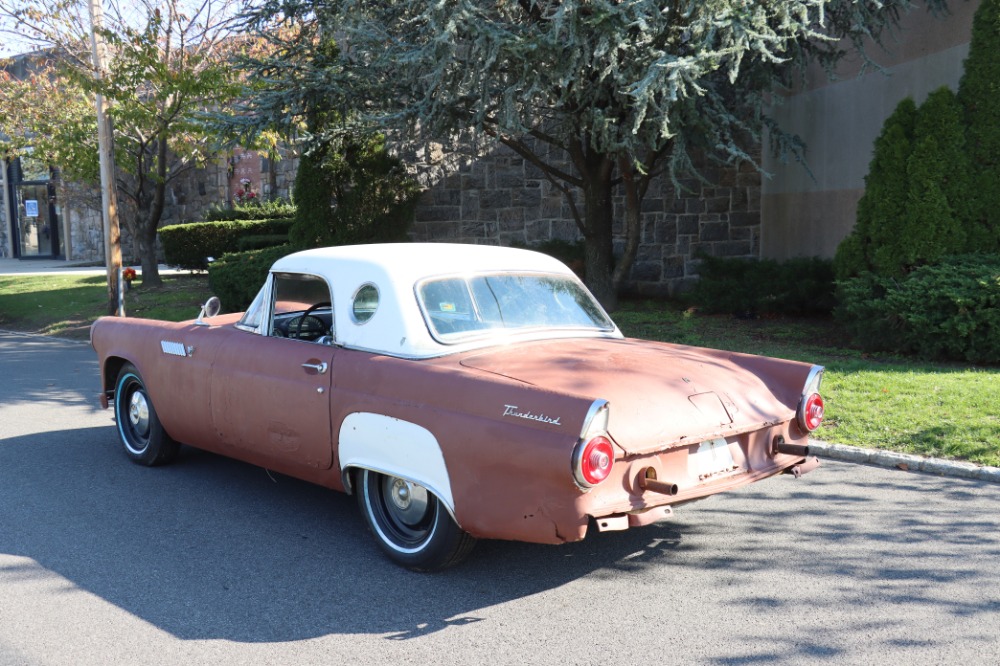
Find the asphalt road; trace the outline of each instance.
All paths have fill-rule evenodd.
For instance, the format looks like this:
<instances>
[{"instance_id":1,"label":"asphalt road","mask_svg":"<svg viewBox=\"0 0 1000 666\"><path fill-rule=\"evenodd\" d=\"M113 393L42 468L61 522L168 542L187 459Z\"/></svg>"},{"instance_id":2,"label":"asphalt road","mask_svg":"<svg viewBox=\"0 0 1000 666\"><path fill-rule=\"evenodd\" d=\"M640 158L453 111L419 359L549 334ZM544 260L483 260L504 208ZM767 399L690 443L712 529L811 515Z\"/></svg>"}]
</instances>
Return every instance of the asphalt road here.
<instances>
[{"instance_id":1,"label":"asphalt road","mask_svg":"<svg viewBox=\"0 0 1000 666\"><path fill-rule=\"evenodd\" d=\"M1000 633L1000 485L827 461L800 481L786 476L678 509L674 521L557 547L501 542L482 542L466 564L444 573L426 576L401 570L380 558L351 498L188 448L175 465L154 470L132 465L119 450L110 412L98 409L95 357L88 345L0 334L0 664L808 664L997 664Z\"/></svg>"}]
</instances>

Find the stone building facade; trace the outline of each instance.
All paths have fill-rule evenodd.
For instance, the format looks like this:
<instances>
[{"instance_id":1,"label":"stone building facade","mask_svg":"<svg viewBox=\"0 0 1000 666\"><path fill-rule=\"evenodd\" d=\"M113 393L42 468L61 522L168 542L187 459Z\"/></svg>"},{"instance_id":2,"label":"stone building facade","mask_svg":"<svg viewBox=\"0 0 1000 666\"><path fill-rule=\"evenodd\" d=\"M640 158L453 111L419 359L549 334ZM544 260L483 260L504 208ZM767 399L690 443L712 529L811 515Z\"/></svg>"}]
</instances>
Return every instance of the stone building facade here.
<instances>
[{"instance_id":1,"label":"stone building facade","mask_svg":"<svg viewBox=\"0 0 1000 666\"><path fill-rule=\"evenodd\" d=\"M697 278L700 254L730 257L759 257L761 226L760 202L761 176L750 164L731 169L707 168L702 173L711 185L695 180L683 181L684 190L678 193L667 178L656 178L644 199L640 245L627 287L636 292L651 295L670 295L689 286ZM420 202L411 235L415 240L529 246L553 239L573 242L583 238L562 193L553 186L539 169L505 147L490 155L466 162L427 189ZM620 253L624 245L624 196L615 197L616 248Z\"/></svg>"},{"instance_id":2,"label":"stone building facade","mask_svg":"<svg viewBox=\"0 0 1000 666\"><path fill-rule=\"evenodd\" d=\"M254 192L263 199L278 197L289 198L297 160L289 159L271 161L249 151L241 151L201 168L193 169L171 182L167 189L167 200L160 226L204 220L209 209L229 205L241 185L240 180L249 176ZM53 255L75 262L103 262L105 255L100 193L97 188L57 180L54 184L53 216L58 220L60 232L59 248ZM16 232L12 225L20 224L23 213L19 208L15 183L5 183L0 189L0 256L29 258L13 245ZM123 258L126 263L138 263L138 257L125 219L134 214L126 199L119 197ZM242 157L234 163L234 154Z\"/></svg>"},{"instance_id":3,"label":"stone building facade","mask_svg":"<svg viewBox=\"0 0 1000 666\"><path fill-rule=\"evenodd\" d=\"M685 288L698 277L699 254L733 257L759 257L761 225L760 202L761 176L750 164L737 169L706 168L703 174L712 185L689 179L679 194L665 177L653 182L643 202L641 242L628 284L630 290L647 295L669 295ZM417 208L411 238L416 241L532 246L552 239L573 242L582 238L563 194L533 165L504 147L491 154L464 162L449 173L429 183ZM272 161L249 151L239 151L202 169L195 169L170 184L162 225L200 221L211 207L228 204L245 185L263 199L289 198L298 162L292 153ZM59 187L59 214L63 227L66 260L103 262L104 242L98 191L64 183ZM615 197L616 239L619 252L625 243L621 222L624 218L624 196ZM135 263L138 257L126 225L122 224L122 249L126 263ZM128 202L120 201L125 216Z\"/></svg>"}]
</instances>

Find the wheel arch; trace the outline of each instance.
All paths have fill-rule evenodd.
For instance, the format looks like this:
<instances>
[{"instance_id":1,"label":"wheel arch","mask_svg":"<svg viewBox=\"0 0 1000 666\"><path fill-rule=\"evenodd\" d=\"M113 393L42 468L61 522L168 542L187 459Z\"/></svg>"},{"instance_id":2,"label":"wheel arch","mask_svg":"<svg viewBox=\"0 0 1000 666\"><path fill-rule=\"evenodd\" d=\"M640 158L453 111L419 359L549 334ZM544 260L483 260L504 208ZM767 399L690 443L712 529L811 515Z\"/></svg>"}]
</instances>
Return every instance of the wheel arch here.
<instances>
[{"instance_id":1,"label":"wheel arch","mask_svg":"<svg viewBox=\"0 0 1000 666\"><path fill-rule=\"evenodd\" d=\"M436 437L424 427L411 422L381 414L369 412L353 412L345 418L340 428L338 453L342 477L346 491L351 494L355 492L353 475L364 469L405 479L423 486L437 497L455 520L455 507L450 477L442 451Z\"/></svg>"},{"instance_id":2,"label":"wheel arch","mask_svg":"<svg viewBox=\"0 0 1000 666\"><path fill-rule=\"evenodd\" d=\"M101 371L102 381L101 401L104 408L108 407L114 398L118 376L125 365L132 362L122 356L109 356L104 359L104 364Z\"/></svg>"}]
</instances>

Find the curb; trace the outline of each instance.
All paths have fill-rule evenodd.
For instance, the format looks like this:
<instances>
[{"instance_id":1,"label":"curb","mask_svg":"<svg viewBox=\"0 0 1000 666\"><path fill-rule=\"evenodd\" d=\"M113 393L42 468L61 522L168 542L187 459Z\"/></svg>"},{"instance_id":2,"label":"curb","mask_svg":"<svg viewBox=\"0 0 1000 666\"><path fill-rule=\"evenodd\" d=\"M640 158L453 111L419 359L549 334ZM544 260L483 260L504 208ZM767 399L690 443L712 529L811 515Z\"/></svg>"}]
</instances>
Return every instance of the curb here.
<instances>
[{"instance_id":1,"label":"curb","mask_svg":"<svg viewBox=\"0 0 1000 666\"><path fill-rule=\"evenodd\" d=\"M90 345L89 340L66 338L51 336L39 333L28 332L0 329L0 334L15 336L37 338L46 341L51 341L63 343Z\"/></svg>"},{"instance_id":2,"label":"curb","mask_svg":"<svg viewBox=\"0 0 1000 666\"><path fill-rule=\"evenodd\" d=\"M809 444L810 454L824 458L853 463L874 465L880 467L927 473L941 476L970 479L1000 484L1000 468L978 465L971 463L924 457L917 455L828 443L811 439Z\"/></svg>"}]
</instances>

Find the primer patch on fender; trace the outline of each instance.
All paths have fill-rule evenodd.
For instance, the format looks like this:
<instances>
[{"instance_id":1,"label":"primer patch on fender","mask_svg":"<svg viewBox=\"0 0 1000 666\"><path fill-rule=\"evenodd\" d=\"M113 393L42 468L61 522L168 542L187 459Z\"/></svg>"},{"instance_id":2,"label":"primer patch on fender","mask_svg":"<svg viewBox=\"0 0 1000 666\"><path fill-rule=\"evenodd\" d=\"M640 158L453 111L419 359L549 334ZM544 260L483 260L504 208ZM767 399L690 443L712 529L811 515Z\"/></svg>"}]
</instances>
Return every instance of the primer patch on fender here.
<instances>
[{"instance_id":1,"label":"primer patch on fender","mask_svg":"<svg viewBox=\"0 0 1000 666\"><path fill-rule=\"evenodd\" d=\"M183 343L170 341L161 340L161 348L164 354L186 357L187 355L186 349Z\"/></svg>"},{"instance_id":2,"label":"primer patch on fender","mask_svg":"<svg viewBox=\"0 0 1000 666\"><path fill-rule=\"evenodd\" d=\"M300 446L300 436L298 432L284 423L277 421L271 421L268 425L268 439L272 448L281 452L291 452L299 450Z\"/></svg>"}]
</instances>

